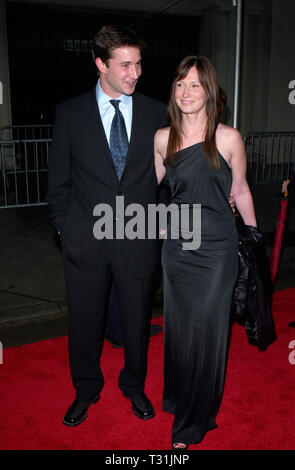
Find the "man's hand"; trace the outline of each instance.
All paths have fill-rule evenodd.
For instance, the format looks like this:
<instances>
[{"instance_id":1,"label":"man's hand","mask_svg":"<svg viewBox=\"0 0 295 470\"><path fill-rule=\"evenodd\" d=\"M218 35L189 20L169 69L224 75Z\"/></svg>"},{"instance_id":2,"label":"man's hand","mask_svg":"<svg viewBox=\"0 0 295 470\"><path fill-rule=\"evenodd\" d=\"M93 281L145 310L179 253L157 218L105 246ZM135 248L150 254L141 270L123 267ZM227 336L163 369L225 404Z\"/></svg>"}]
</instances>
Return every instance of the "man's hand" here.
<instances>
[{"instance_id":1,"label":"man's hand","mask_svg":"<svg viewBox=\"0 0 295 470\"><path fill-rule=\"evenodd\" d=\"M232 193L230 193L230 197L229 202L233 212L235 213L235 201L234 194Z\"/></svg>"},{"instance_id":2,"label":"man's hand","mask_svg":"<svg viewBox=\"0 0 295 470\"><path fill-rule=\"evenodd\" d=\"M288 179L284 181L283 180L281 191L283 193L288 192L287 187L290 182L290 180Z\"/></svg>"}]
</instances>

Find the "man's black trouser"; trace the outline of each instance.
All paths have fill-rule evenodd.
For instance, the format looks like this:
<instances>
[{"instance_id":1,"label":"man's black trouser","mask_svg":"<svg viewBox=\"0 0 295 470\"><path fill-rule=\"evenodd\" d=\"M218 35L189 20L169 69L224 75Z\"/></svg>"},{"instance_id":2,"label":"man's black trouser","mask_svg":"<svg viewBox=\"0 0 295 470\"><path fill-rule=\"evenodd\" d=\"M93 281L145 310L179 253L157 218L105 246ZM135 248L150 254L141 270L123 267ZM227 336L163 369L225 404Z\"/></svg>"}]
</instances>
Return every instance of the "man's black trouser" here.
<instances>
[{"instance_id":1,"label":"man's black trouser","mask_svg":"<svg viewBox=\"0 0 295 470\"><path fill-rule=\"evenodd\" d=\"M133 395L144 390L147 366L147 353L149 338L151 313L156 285L156 275L152 275L143 279L135 279L127 264L122 264L122 257L120 251L120 244L115 240L110 240L110 246L103 258L98 259L94 265L87 271L80 270L64 257L64 265L68 305L69 351L70 367L73 383L79 399L87 399L99 393L105 383L100 366L100 358L104 337L106 317L106 310L111 282L114 282L119 299L124 338L124 353L125 363L119 377L119 387L128 394Z\"/></svg>"}]
</instances>

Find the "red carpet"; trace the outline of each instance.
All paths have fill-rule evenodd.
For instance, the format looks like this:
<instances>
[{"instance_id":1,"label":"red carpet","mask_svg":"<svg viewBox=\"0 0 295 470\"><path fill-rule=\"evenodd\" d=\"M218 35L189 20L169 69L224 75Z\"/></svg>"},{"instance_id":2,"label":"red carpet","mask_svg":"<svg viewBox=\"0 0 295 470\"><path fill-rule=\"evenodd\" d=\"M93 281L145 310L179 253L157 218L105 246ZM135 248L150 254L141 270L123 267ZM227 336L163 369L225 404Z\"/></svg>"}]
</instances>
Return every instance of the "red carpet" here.
<instances>
[{"instance_id":1,"label":"red carpet","mask_svg":"<svg viewBox=\"0 0 295 470\"><path fill-rule=\"evenodd\" d=\"M146 390L156 409L156 418L146 422L139 420L130 411L130 404L118 390L117 379L123 360L122 350L115 350L106 342L103 352L102 365L105 377L105 386L98 404L90 408L88 418L77 428L68 428L62 424L62 418L74 395L68 370L66 337L43 341L24 346L5 349L3 353L3 363L0 368L0 446L2 450L16 449L45 450L62 449L151 450L170 449L170 434L173 417L161 410L163 351L163 334L152 338L150 343L148 377ZM295 339L295 329L288 328L288 322L295 319L295 288L275 293L273 309L278 339L264 353L248 344L244 328L236 323L233 328L224 396L221 409L217 418L219 428L208 433L200 445L191 446L191 449L264 450L295 449L295 364L289 363L289 343Z\"/></svg>"}]
</instances>

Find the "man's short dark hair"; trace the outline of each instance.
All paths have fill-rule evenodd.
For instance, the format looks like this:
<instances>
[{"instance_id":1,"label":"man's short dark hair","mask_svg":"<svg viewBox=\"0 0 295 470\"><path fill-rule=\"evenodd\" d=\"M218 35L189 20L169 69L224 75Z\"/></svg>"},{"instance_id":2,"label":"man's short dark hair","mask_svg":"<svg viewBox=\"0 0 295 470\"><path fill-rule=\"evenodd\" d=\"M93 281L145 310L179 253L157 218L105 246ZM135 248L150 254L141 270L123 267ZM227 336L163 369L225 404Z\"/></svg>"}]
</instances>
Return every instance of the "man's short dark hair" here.
<instances>
[{"instance_id":1,"label":"man's short dark hair","mask_svg":"<svg viewBox=\"0 0 295 470\"><path fill-rule=\"evenodd\" d=\"M126 46L139 48L142 52L145 46L144 42L139 38L135 32L127 27L123 26L115 25L111 25L107 26L103 26L98 32L94 38L93 42L92 51L94 61L99 57L105 64L112 57L112 53L114 49Z\"/></svg>"}]
</instances>

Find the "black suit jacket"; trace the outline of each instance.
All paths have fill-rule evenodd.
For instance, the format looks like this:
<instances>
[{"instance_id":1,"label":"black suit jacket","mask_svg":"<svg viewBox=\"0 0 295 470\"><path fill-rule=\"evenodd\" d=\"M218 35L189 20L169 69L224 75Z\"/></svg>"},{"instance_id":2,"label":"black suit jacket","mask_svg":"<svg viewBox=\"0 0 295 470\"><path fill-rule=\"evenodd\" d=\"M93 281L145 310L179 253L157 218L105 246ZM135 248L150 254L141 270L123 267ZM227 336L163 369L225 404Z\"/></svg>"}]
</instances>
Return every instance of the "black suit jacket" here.
<instances>
[{"instance_id":1,"label":"black suit jacket","mask_svg":"<svg viewBox=\"0 0 295 470\"><path fill-rule=\"evenodd\" d=\"M154 164L153 142L155 131L167 123L167 110L165 105L136 91L133 96L133 111L131 135L125 169L122 178L118 180L101 120L96 98L95 88L81 95L65 102L57 106L53 138L51 146L48 174L48 200L53 226L59 230L65 255L79 269L88 269L103 253L107 240L97 240L93 234L93 227L97 218L93 214L94 207L101 202L112 206L115 217L116 195L124 196L125 207L132 203L139 203L144 207L157 202L157 182ZM121 243L122 262L127 262L137 278L142 278L156 271L159 259L159 244L157 240L139 239L130 240L124 239Z\"/></svg>"}]
</instances>

